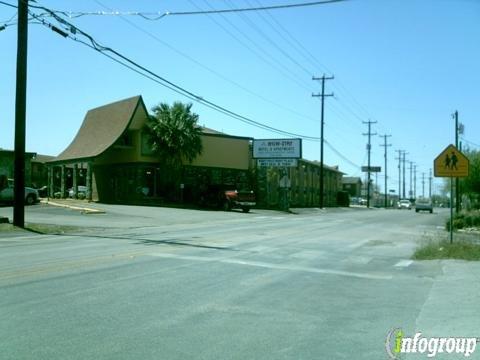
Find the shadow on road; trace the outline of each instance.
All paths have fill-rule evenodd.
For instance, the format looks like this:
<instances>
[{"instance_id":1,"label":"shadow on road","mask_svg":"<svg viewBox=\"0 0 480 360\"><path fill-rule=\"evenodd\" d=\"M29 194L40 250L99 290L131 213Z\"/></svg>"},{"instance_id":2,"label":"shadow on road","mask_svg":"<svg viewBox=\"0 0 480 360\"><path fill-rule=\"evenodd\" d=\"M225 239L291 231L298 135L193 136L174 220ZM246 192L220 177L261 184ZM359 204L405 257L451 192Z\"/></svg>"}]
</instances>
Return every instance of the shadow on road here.
<instances>
[{"instance_id":1,"label":"shadow on road","mask_svg":"<svg viewBox=\"0 0 480 360\"><path fill-rule=\"evenodd\" d=\"M172 239L162 240L143 239L139 238L134 238L119 236L101 235L79 234L51 234L58 236L64 236L85 237L106 239L129 240L135 241L134 244L147 245L145 246L166 245L183 246L187 247L202 248L215 250L230 251L239 251L238 249L227 247L212 246L199 244L188 243Z\"/></svg>"}]
</instances>

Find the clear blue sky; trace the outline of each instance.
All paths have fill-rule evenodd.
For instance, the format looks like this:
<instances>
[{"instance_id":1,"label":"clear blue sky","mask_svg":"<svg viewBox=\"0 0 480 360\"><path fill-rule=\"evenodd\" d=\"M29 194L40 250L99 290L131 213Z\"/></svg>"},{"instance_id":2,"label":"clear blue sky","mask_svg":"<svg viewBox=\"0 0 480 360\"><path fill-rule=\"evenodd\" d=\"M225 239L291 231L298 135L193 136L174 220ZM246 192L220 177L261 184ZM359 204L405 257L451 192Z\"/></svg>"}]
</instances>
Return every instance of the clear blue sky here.
<instances>
[{"instance_id":1,"label":"clear blue sky","mask_svg":"<svg viewBox=\"0 0 480 360\"><path fill-rule=\"evenodd\" d=\"M379 134L389 134L389 189L398 189L396 149L408 150L407 160L416 162L418 178L432 167L433 159L449 144L454 142L454 124L451 115L457 108L470 146L478 149L480 144L480 45L480 0L353 0L335 4L261 12L217 15L167 16L157 21L149 21L137 16L86 16L69 20L103 44L113 48L169 80L217 104L262 123L291 132L319 137L320 101L310 95L320 91L320 83L311 80L312 76L334 75L335 79L327 82L326 91L335 93L335 97L326 98L325 117L325 138L334 149L325 146L324 162L328 165L337 165L348 175L361 176L358 166L366 165L366 126L361 121L378 121L371 129ZM148 109L160 102L191 101L130 71L82 45L65 38L38 24L31 24L29 31L27 121L27 150L56 156L71 142L89 109L141 93ZM299 3L303 0L190 0L139 1L87 0L81 1L37 0L38 4L54 9L70 11L131 11L154 12L222 9ZM16 25L0 32L0 110L0 147L13 149L16 51ZM195 103L192 109L200 115L200 124L231 134L261 138L273 138L281 136L256 128ZM372 165L384 165L382 140L376 135L372 140ZM319 160L319 142L303 141L304 159ZM15 15L15 10L0 4L0 26ZM421 192L421 183L417 181L417 192ZM378 181L383 184L383 172Z\"/></svg>"}]
</instances>

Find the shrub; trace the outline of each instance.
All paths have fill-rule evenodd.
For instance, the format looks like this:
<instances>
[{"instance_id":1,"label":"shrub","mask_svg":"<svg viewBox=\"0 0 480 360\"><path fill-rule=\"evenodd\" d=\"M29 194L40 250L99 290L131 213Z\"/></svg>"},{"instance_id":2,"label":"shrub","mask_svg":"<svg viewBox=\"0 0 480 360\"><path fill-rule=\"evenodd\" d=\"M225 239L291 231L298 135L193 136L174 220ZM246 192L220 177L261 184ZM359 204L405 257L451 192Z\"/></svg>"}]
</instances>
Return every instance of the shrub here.
<instances>
[{"instance_id":1,"label":"shrub","mask_svg":"<svg viewBox=\"0 0 480 360\"><path fill-rule=\"evenodd\" d=\"M54 194L54 198L59 199L61 198L61 192L55 192Z\"/></svg>"},{"instance_id":2,"label":"shrub","mask_svg":"<svg viewBox=\"0 0 480 360\"><path fill-rule=\"evenodd\" d=\"M78 199L83 200L87 197L86 196L85 193L78 193L77 196Z\"/></svg>"},{"instance_id":3,"label":"shrub","mask_svg":"<svg viewBox=\"0 0 480 360\"><path fill-rule=\"evenodd\" d=\"M469 227L480 227L480 211L475 210L473 211L464 211L458 214L454 214L453 225L453 230ZM450 218L446 222L446 228L448 232L450 229Z\"/></svg>"}]
</instances>

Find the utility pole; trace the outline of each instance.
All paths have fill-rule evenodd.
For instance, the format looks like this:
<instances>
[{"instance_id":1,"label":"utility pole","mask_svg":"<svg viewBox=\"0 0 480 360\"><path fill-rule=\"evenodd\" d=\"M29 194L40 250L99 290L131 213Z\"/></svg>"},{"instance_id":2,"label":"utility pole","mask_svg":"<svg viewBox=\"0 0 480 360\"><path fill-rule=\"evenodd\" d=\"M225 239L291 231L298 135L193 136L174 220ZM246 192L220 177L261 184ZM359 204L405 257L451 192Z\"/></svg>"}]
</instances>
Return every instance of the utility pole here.
<instances>
[{"instance_id":1,"label":"utility pole","mask_svg":"<svg viewBox=\"0 0 480 360\"><path fill-rule=\"evenodd\" d=\"M417 180L417 165L414 165L414 198L418 197L417 196L416 194Z\"/></svg>"},{"instance_id":2,"label":"utility pole","mask_svg":"<svg viewBox=\"0 0 480 360\"><path fill-rule=\"evenodd\" d=\"M412 189L413 181L413 161L409 161L410 167L409 172L410 170L410 174L409 193L409 197L412 198L413 196L413 187Z\"/></svg>"},{"instance_id":3,"label":"utility pole","mask_svg":"<svg viewBox=\"0 0 480 360\"><path fill-rule=\"evenodd\" d=\"M422 172L422 197L425 197L425 174L426 173Z\"/></svg>"},{"instance_id":4,"label":"utility pole","mask_svg":"<svg viewBox=\"0 0 480 360\"><path fill-rule=\"evenodd\" d=\"M431 200L432 196L432 169L430 169L429 172L429 197Z\"/></svg>"},{"instance_id":5,"label":"utility pole","mask_svg":"<svg viewBox=\"0 0 480 360\"><path fill-rule=\"evenodd\" d=\"M26 125L26 97L27 75L27 55L28 33L28 0L18 0L17 60L16 77L15 129L14 152L14 198L13 225L24 228L24 222L25 182L25 147Z\"/></svg>"},{"instance_id":6,"label":"utility pole","mask_svg":"<svg viewBox=\"0 0 480 360\"><path fill-rule=\"evenodd\" d=\"M368 136L368 142L367 146L368 156L368 165L367 163L368 168L367 175L368 173L367 182L367 208L371 207L370 206L370 180L371 174L370 170L371 164L370 159L371 161L371 136L373 135L377 135L377 133L372 133L371 130L371 125L377 123L376 121L372 121L363 122L363 123L368 125L368 131L367 133L363 133L364 136Z\"/></svg>"},{"instance_id":7,"label":"utility pole","mask_svg":"<svg viewBox=\"0 0 480 360\"><path fill-rule=\"evenodd\" d=\"M396 150L397 153L398 151L398 158L395 159L399 161L398 166L398 200L400 200L401 196L401 161L402 157L401 155L403 150Z\"/></svg>"},{"instance_id":8,"label":"utility pole","mask_svg":"<svg viewBox=\"0 0 480 360\"><path fill-rule=\"evenodd\" d=\"M459 134L463 134L464 130L464 128L463 124L459 124L458 117L458 111L455 111L452 115L452 116L455 120L455 145L458 150L459 148ZM459 189L459 179L457 176L455 179L455 195L456 213L458 214L460 210L461 201L460 200L461 195Z\"/></svg>"},{"instance_id":9,"label":"utility pole","mask_svg":"<svg viewBox=\"0 0 480 360\"><path fill-rule=\"evenodd\" d=\"M403 188L402 186L403 192L403 197L405 200L406 196L406 190L405 169L405 165L406 159L405 157L407 153L408 152L404 151L402 152L403 156L403 160L402 158L403 166Z\"/></svg>"},{"instance_id":10,"label":"utility pole","mask_svg":"<svg viewBox=\"0 0 480 360\"><path fill-rule=\"evenodd\" d=\"M319 191L319 207L322 208L324 207L324 146L324 98L330 96L334 96L334 93L325 94L325 80L333 80L335 76L327 77L324 75L319 78L313 76L312 79L313 81L321 80L322 86L322 90L321 94L312 94L312 97L321 97L321 112L320 135L320 168Z\"/></svg>"},{"instance_id":11,"label":"utility pole","mask_svg":"<svg viewBox=\"0 0 480 360\"><path fill-rule=\"evenodd\" d=\"M384 204L385 208L387 208L388 202L388 182L387 161L387 148L393 145L391 144L387 144L387 138L392 136L388 135L384 134L386 135L380 135L381 138L382 136L384 140L384 144L380 144L380 146L384 147L384 166L385 170L384 189Z\"/></svg>"},{"instance_id":12,"label":"utility pole","mask_svg":"<svg viewBox=\"0 0 480 360\"><path fill-rule=\"evenodd\" d=\"M456 177L455 182L455 203L456 213L458 214L460 210L459 191L458 192L459 183L459 179L460 178ZM459 131L458 124L458 111L456 110L453 115L453 116L455 120L455 145L458 150L458 135Z\"/></svg>"}]
</instances>

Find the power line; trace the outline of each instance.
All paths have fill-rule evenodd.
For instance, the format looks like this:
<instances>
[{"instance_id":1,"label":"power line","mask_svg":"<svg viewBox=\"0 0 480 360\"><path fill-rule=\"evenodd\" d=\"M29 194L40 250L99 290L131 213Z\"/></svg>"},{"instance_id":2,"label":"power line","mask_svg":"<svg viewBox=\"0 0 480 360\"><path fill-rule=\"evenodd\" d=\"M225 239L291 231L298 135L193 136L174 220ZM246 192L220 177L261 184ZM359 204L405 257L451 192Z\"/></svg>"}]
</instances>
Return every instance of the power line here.
<instances>
[{"instance_id":1,"label":"power line","mask_svg":"<svg viewBox=\"0 0 480 360\"><path fill-rule=\"evenodd\" d=\"M253 12L263 10L280 26L282 25L267 11L277 9L309 6L313 6L331 3L349 1L347 0L327 0L325 1L318 1L283 5L265 6L261 6L246 8L215 9L209 10L179 12L166 12L162 14L161 12L146 12L132 11L124 12L111 10L110 12L101 11L93 12L76 12L61 10L54 10L50 9L47 13L41 15L62 14L71 18L75 18L85 15L113 15L117 16L136 15L141 16L148 20L155 20L163 17L167 15L198 15L202 14L206 15L217 14L230 13ZM306 72L310 74L306 68L277 45L269 40L272 44L288 58L295 63ZM322 67L328 69L325 65L323 65L309 53L307 49L300 43L284 28L281 29L301 46L310 57ZM359 105L360 105L347 89L342 85L345 92ZM16 8L16 6L0 0L1 3L11 7ZM355 117L362 121L361 117L348 108L349 111L353 113ZM45 10L40 6L30 5L30 7ZM161 15L153 19L148 16ZM173 48L164 42L161 43L171 48ZM297 78L292 80L298 82ZM342 101L342 105L347 106ZM130 25L136 26L134 23ZM283 67L283 64L278 64ZM302 87L306 88L305 86L301 85ZM199 7L192 3L194 6ZM274 27L269 24L272 28Z\"/></svg>"},{"instance_id":2,"label":"power line","mask_svg":"<svg viewBox=\"0 0 480 360\"><path fill-rule=\"evenodd\" d=\"M243 46L268 65L271 66L295 83L300 87L310 92L312 89L307 86L299 80L297 75L293 71L283 64L275 57L265 50L265 47L258 44L254 39L232 22L225 16L221 15L225 22L247 41L242 40L222 24L215 19L215 17L209 16L209 17L215 24L221 28L229 35ZM208 6L213 9L212 5L207 0L203 0L206 4ZM199 8L192 0L188 0L192 5ZM251 45L255 46L253 49Z\"/></svg>"},{"instance_id":3,"label":"power line","mask_svg":"<svg viewBox=\"0 0 480 360\"><path fill-rule=\"evenodd\" d=\"M461 137L461 140L465 142L470 145L480 148L480 145L473 142L464 138L465 137Z\"/></svg>"},{"instance_id":4,"label":"power line","mask_svg":"<svg viewBox=\"0 0 480 360\"><path fill-rule=\"evenodd\" d=\"M89 12L77 12L69 11L53 10L54 13L64 15L73 18L90 15L91 16L139 16L147 20L154 21L159 20L167 16L205 15L220 14L233 13L262 11L288 9L302 7L317 6L348 1L350 0L322 0L324 1L305 2L301 3L254 7L246 8L224 9L200 11L181 11L173 12L167 11L163 13L159 12L145 12L129 11L125 12L115 11L107 12L103 11Z\"/></svg>"},{"instance_id":5,"label":"power line","mask_svg":"<svg viewBox=\"0 0 480 360\"><path fill-rule=\"evenodd\" d=\"M50 13L53 18L69 30L72 34L80 34L87 38L89 42L80 39L64 31L45 20L42 15L38 15L29 10L31 16L39 21L39 23L49 28L63 36L87 46L121 65L177 93L203 105L235 119L239 120L250 125L258 127L262 129L283 135L298 137L311 141L319 141L319 138L293 133L269 126L236 113L207 100L175 84L142 66L111 48L99 44L93 37L59 16L51 12L51 10L42 6L34 6ZM323 141L340 157L355 167L360 167L352 162L325 140ZM109 52L115 56L106 53Z\"/></svg>"},{"instance_id":6,"label":"power line","mask_svg":"<svg viewBox=\"0 0 480 360\"><path fill-rule=\"evenodd\" d=\"M306 73L308 77L311 76L311 72L305 68L302 64L295 59L287 52L283 49L274 41L261 30L247 15L240 13L239 16L252 28L263 38L278 51L284 56L301 69ZM231 1L227 0L223 0L226 1L231 4Z\"/></svg>"},{"instance_id":7,"label":"power line","mask_svg":"<svg viewBox=\"0 0 480 360\"><path fill-rule=\"evenodd\" d=\"M18 7L18 6L2 1L0 1L0 4L6 5L6 6L17 9Z\"/></svg>"},{"instance_id":8,"label":"power line","mask_svg":"<svg viewBox=\"0 0 480 360\"><path fill-rule=\"evenodd\" d=\"M103 55L115 60L118 63L130 69L135 68L137 73L150 79L155 78L157 83L192 100L235 119L239 120L250 125L279 134L306 139L304 140L318 141L318 138L290 132L279 129L259 122L245 116L239 114L204 98L172 82L132 60L124 55L109 47L104 46L100 44L90 35L67 21L56 14L50 13L57 21L68 28L72 32L86 37L91 44L89 44L84 41L80 41L77 37L65 32L61 31L61 35L80 43L86 45ZM35 14L30 11L31 15L40 20L42 24L54 30L58 28L44 20L39 15ZM51 10L44 7L38 7L48 12ZM115 56L107 56L107 53L113 54Z\"/></svg>"},{"instance_id":9,"label":"power line","mask_svg":"<svg viewBox=\"0 0 480 360\"><path fill-rule=\"evenodd\" d=\"M154 34L141 27L129 20L122 16L120 16L120 19L136 29L150 37L155 41L167 47L174 52L179 55L187 59L195 64L211 73L225 81L237 87L245 92L258 98L277 107L287 111L298 116L306 119L314 122L313 118L285 106L269 99L264 96L249 89L235 81L230 79L211 68L201 63L187 54L177 49L171 45L164 41ZM98 0L93 0L98 4L103 7L110 10L110 8L105 5Z\"/></svg>"}]
</instances>

